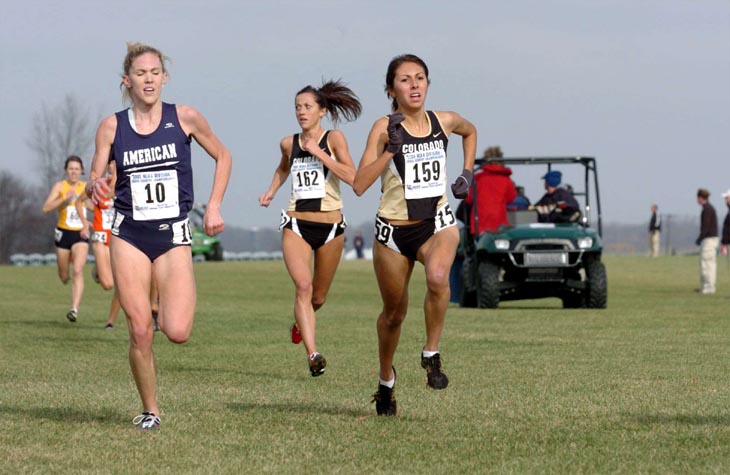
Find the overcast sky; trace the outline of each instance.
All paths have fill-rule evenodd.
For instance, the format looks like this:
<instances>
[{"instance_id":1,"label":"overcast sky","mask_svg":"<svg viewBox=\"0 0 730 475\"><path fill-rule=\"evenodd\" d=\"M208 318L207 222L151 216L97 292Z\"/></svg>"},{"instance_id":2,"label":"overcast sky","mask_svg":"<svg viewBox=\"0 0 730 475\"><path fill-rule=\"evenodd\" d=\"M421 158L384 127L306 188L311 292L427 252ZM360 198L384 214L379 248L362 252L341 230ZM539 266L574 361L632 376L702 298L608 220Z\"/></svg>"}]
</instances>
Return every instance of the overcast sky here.
<instances>
[{"instance_id":1,"label":"overcast sky","mask_svg":"<svg viewBox=\"0 0 730 475\"><path fill-rule=\"evenodd\" d=\"M4 4L0 20L0 144L0 167L37 183L33 155L26 144L34 116L44 103L52 107L70 93L85 102L94 118L123 109L118 87L127 41L141 41L157 47L173 60L163 100L192 106L202 112L234 157L234 170L222 210L227 223L242 227L278 225L280 209L286 206L290 185L286 182L269 208L259 208L257 198L268 186L279 159L279 139L298 130L294 115L294 94L305 85L320 85L322 78L342 78L361 98L364 113L358 121L341 125L357 165L372 123L390 110L383 88L387 64L393 56L406 52L420 55L428 65L432 82L426 104L429 109L457 111L478 128L478 154L491 145L500 145L507 156L582 155L597 157L604 222L647 222L650 204L656 202L664 213L697 216L696 188L706 186L721 217L725 213L720 194L730 188L730 2L726 0L665 0L393 1L274 1L195 0L123 2L29 0ZM379 201L378 182L360 199L344 186L345 214L352 225L372 220ZM196 200L208 200L214 163L200 148L194 150ZM518 168L513 177L535 201L544 192L538 175ZM455 135L450 143L448 169L451 180L462 170L461 140ZM566 181L578 181L568 171ZM83 157L88 167L90 151Z\"/></svg>"}]
</instances>

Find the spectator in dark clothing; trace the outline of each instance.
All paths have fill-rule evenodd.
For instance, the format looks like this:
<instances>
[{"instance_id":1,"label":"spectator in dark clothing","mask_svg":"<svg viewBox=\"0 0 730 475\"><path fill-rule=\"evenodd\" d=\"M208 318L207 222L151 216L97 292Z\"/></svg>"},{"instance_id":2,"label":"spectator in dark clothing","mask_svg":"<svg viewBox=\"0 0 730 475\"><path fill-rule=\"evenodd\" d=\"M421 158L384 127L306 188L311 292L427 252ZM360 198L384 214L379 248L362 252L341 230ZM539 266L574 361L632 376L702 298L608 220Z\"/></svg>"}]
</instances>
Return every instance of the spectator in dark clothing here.
<instances>
[{"instance_id":1,"label":"spectator in dark clothing","mask_svg":"<svg viewBox=\"0 0 730 475\"><path fill-rule=\"evenodd\" d=\"M507 210L510 211L527 210L530 206L530 200L526 196L524 191L524 187L520 186L515 186L517 194L515 198L512 202L507 205Z\"/></svg>"},{"instance_id":2,"label":"spectator in dark clothing","mask_svg":"<svg viewBox=\"0 0 730 475\"><path fill-rule=\"evenodd\" d=\"M470 220L470 229L472 234L480 234L484 232L496 232L501 226L510 224L507 218L507 205L513 201L517 195L514 184L510 178L512 171L500 161L490 161L475 173L473 185L467 197L464 201L466 205L471 207ZM502 158L502 152L499 147L489 147L485 153L484 158ZM477 205L473 206L475 200Z\"/></svg>"},{"instance_id":3,"label":"spectator in dark clothing","mask_svg":"<svg viewBox=\"0 0 730 475\"><path fill-rule=\"evenodd\" d=\"M651 205L651 211L652 213L649 225L649 237L650 255L653 257L658 257L660 250L661 217L657 213L658 208L656 204Z\"/></svg>"},{"instance_id":4,"label":"spectator in dark clothing","mask_svg":"<svg viewBox=\"0 0 730 475\"><path fill-rule=\"evenodd\" d=\"M730 247L730 189L721 195L724 198L726 206L728 207L728 212L724 220L723 224L721 240L721 244L723 245L724 252L722 253L727 254L730 249L727 248Z\"/></svg>"},{"instance_id":5,"label":"spectator in dark clothing","mask_svg":"<svg viewBox=\"0 0 730 475\"><path fill-rule=\"evenodd\" d=\"M357 231L354 237L353 243L356 253L357 259L364 259L364 240L361 232Z\"/></svg>"},{"instance_id":6,"label":"spectator in dark clothing","mask_svg":"<svg viewBox=\"0 0 730 475\"><path fill-rule=\"evenodd\" d=\"M700 233L695 243L700 246L700 281L701 285L698 291L703 294L710 294L715 293L716 275L716 258L719 241L718 234L717 216L714 208L708 201L710 194L706 189L699 189L697 193L697 201L702 207Z\"/></svg>"},{"instance_id":7,"label":"spectator in dark clothing","mask_svg":"<svg viewBox=\"0 0 730 475\"><path fill-rule=\"evenodd\" d=\"M576 222L580 217L580 207L572 193L565 189L559 187L562 177L561 171L553 170L544 175L546 193L534 206L538 213L538 220L541 222L552 222L556 223L571 222Z\"/></svg>"}]
</instances>

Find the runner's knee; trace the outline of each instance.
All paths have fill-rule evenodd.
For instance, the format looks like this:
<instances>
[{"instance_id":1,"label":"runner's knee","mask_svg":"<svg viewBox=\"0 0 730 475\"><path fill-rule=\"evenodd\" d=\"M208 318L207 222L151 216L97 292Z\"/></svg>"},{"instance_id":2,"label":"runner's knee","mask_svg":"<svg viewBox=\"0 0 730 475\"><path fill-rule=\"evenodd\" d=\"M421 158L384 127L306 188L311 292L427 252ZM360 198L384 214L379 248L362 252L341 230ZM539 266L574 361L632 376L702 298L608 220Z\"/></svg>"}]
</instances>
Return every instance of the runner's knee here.
<instances>
[{"instance_id":1,"label":"runner's knee","mask_svg":"<svg viewBox=\"0 0 730 475\"><path fill-rule=\"evenodd\" d=\"M398 309L394 309L390 310L383 310L379 318L380 322L388 328L393 329L400 327L405 319L407 313L405 309L402 310Z\"/></svg>"},{"instance_id":2,"label":"runner's knee","mask_svg":"<svg viewBox=\"0 0 730 475\"><path fill-rule=\"evenodd\" d=\"M143 350L148 348L151 349L154 332L152 325L144 325L131 323L130 328L130 346L136 349Z\"/></svg>"},{"instance_id":3,"label":"runner's knee","mask_svg":"<svg viewBox=\"0 0 730 475\"><path fill-rule=\"evenodd\" d=\"M323 306L326 300L326 296L321 296L313 295L312 300L312 305L314 310L316 311Z\"/></svg>"},{"instance_id":4,"label":"runner's knee","mask_svg":"<svg viewBox=\"0 0 730 475\"><path fill-rule=\"evenodd\" d=\"M313 292L313 283L309 280L302 280L300 281L296 281L295 284L297 296L300 297L306 296L307 297L311 296Z\"/></svg>"},{"instance_id":5,"label":"runner's knee","mask_svg":"<svg viewBox=\"0 0 730 475\"><path fill-rule=\"evenodd\" d=\"M434 266L426 271L426 281L428 290L435 292L440 292L449 287L449 277L450 269L445 266Z\"/></svg>"},{"instance_id":6,"label":"runner's knee","mask_svg":"<svg viewBox=\"0 0 730 475\"><path fill-rule=\"evenodd\" d=\"M163 324L161 330L167 337L170 342L177 344L182 344L187 342L189 338L190 334L190 330L181 328L165 328Z\"/></svg>"}]
</instances>

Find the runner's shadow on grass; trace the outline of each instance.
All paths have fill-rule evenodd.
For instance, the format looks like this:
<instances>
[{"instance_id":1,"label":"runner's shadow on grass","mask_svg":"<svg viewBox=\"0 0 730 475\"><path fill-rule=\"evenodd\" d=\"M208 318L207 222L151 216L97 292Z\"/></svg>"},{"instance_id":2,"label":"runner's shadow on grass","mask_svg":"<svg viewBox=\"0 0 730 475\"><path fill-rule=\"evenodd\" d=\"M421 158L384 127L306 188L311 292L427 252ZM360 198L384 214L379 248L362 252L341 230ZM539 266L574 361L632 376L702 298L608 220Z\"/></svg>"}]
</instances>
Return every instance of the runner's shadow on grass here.
<instances>
[{"instance_id":1,"label":"runner's shadow on grass","mask_svg":"<svg viewBox=\"0 0 730 475\"><path fill-rule=\"evenodd\" d=\"M0 327L14 325L23 325L37 328L43 330L47 329L74 332L90 332L101 335L102 334L112 335L117 331L123 332L126 336L126 325L117 327L112 331L104 329L102 321L94 322L87 321L82 323L73 323L63 320L53 319L55 320L0 320Z\"/></svg>"},{"instance_id":2,"label":"runner's shadow on grass","mask_svg":"<svg viewBox=\"0 0 730 475\"><path fill-rule=\"evenodd\" d=\"M730 425L730 414L705 415L691 414L659 414L647 415L625 414L627 418L633 419L642 424L651 425L662 425L673 424L695 426L720 426L725 427Z\"/></svg>"},{"instance_id":3,"label":"runner's shadow on grass","mask_svg":"<svg viewBox=\"0 0 730 475\"><path fill-rule=\"evenodd\" d=\"M105 343L118 344L124 340L92 336L87 337L74 335L66 335L64 336L33 336L33 341L38 341L40 340L50 342L92 342Z\"/></svg>"},{"instance_id":4,"label":"runner's shadow on grass","mask_svg":"<svg viewBox=\"0 0 730 475\"><path fill-rule=\"evenodd\" d=\"M229 374L234 374L246 377L253 377L271 380L286 381L290 381L292 378L269 371L263 371L258 372L250 371L246 371L234 368L210 367L201 367L187 366L173 362L169 364L164 364L164 371L168 372L189 373L195 374L196 373L206 376L212 373Z\"/></svg>"},{"instance_id":5,"label":"runner's shadow on grass","mask_svg":"<svg viewBox=\"0 0 730 475\"><path fill-rule=\"evenodd\" d=\"M301 413L307 415L313 415L326 414L334 416L344 416L350 418L360 419L373 417L377 417L373 407L370 411L356 408L319 404L311 404L303 405L292 403L228 403L227 406L231 411L238 412L256 412Z\"/></svg>"},{"instance_id":6,"label":"runner's shadow on grass","mask_svg":"<svg viewBox=\"0 0 730 475\"><path fill-rule=\"evenodd\" d=\"M561 306L539 306L517 305L511 305L507 306L501 306L496 309L476 309L474 310L489 311L497 311L534 310L552 312L558 312L562 313L567 311L572 312L583 310L592 310L590 309L566 309Z\"/></svg>"},{"instance_id":7,"label":"runner's shadow on grass","mask_svg":"<svg viewBox=\"0 0 730 475\"><path fill-rule=\"evenodd\" d=\"M67 423L97 423L105 425L119 425L120 421L124 421L127 416L111 408L105 408L97 412L85 412L74 408L38 407L34 408L22 407L14 407L0 404L0 414L4 415L4 419L12 418L18 416L35 419Z\"/></svg>"},{"instance_id":8,"label":"runner's shadow on grass","mask_svg":"<svg viewBox=\"0 0 730 475\"><path fill-rule=\"evenodd\" d=\"M27 325L37 327L69 328L73 328L74 323L69 322L65 320L61 321L56 319L52 320L0 320L0 325ZM77 328L85 328L87 327L81 326Z\"/></svg>"}]
</instances>

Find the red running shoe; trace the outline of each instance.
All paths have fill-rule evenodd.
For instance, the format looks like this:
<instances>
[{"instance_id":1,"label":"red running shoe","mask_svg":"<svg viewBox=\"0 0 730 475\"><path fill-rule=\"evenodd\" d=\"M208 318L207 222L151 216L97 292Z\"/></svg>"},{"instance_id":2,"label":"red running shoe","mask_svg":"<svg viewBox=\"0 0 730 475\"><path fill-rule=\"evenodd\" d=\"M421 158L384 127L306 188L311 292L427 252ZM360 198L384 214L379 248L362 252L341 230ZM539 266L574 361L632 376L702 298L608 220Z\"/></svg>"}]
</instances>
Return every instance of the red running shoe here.
<instances>
[{"instance_id":1,"label":"red running shoe","mask_svg":"<svg viewBox=\"0 0 730 475\"><path fill-rule=\"evenodd\" d=\"M297 323L293 323L290 329L291 333L291 340L293 344L297 344L301 343L302 339L302 336L299 330Z\"/></svg>"}]
</instances>

